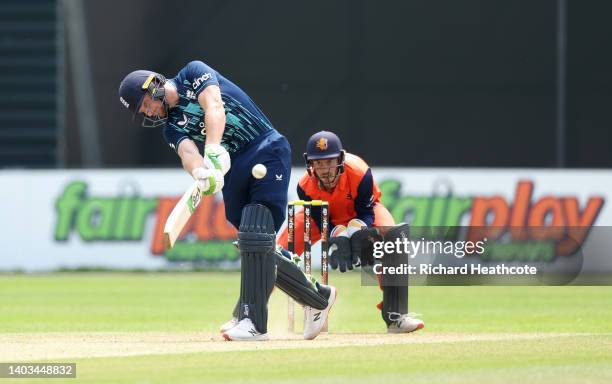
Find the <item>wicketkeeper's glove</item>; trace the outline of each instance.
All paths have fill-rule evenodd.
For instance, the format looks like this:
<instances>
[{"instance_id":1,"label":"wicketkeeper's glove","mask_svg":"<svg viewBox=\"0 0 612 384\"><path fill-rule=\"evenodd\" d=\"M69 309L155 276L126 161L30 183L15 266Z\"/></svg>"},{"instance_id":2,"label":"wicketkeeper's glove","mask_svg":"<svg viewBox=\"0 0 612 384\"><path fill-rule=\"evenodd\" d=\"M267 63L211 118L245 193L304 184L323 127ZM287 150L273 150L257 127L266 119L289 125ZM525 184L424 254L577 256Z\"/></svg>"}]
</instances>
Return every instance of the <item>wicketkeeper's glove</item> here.
<instances>
[{"instance_id":1,"label":"wicketkeeper's glove","mask_svg":"<svg viewBox=\"0 0 612 384\"><path fill-rule=\"evenodd\" d=\"M374 262L373 252L374 242L382 240L382 236L379 233L376 228L370 227L366 227L354 233L350 239L352 255L352 258L360 261L361 266L372 266Z\"/></svg>"},{"instance_id":2,"label":"wicketkeeper's glove","mask_svg":"<svg viewBox=\"0 0 612 384\"><path fill-rule=\"evenodd\" d=\"M340 272L346 272L347 269L352 270L354 265L358 265L360 259L353 259L352 257L351 244L349 238L344 236L337 237L331 237L328 242L329 246L330 267L335 270L339 268Z\"/></svg>"}]
</instances>

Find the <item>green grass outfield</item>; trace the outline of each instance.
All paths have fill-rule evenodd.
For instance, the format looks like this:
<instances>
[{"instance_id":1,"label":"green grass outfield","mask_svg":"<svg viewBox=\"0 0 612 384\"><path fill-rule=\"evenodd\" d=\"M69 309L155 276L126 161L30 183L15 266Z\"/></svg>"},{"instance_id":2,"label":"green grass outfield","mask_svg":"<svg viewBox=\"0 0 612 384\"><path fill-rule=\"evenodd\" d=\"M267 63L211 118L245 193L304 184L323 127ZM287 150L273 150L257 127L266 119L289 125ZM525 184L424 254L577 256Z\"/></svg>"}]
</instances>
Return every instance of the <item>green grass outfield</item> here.
<instances>
[{"instance_id":1,"label":"green grass outfield","mask_svg":"<svg viewBox=\"0 0 612 384\"><path fill-rule=\"evenodd\" d=\"M609 383L612 379L612 287L410 287L410 310L421 313L426 325L425 330L409 335L385 335L383 322L374 307L382 295L377 287L360 287L359 273L333 274L330 279L339 289L339 297L330 317L330 334L311 342L295 340L279 345L275 341L256 343L223 343L216 329L228 319L239 288L239 273L199 273L118 274L108 273L86 273L39 275L0 275L0 360L4 361L32 344L42 348L47 334L54 338L48 344L50 357L59 350L69 355L79 342L94 351L107 345L88 342L86 336L125 335L118 338L108 337L107 343L118 343L133 339L144 350L151 341L153 355L90 357L74 349L74 357L47 360L77 363L78 378L64 382L118 383L227 382L373 383L378 382L468 382ZM286 297L275 291L270 306L270 335L272 340L286 338ZM174 346L205 341L212 349L187 353L169 348L169 353L155 351L150 337L175 339ZM26 379L0 379L0 383L9 382L26 383ZM64 347L56 343L70 339ZM190 335L184 341L180 335Z\"/></svg>"}]
</instances>

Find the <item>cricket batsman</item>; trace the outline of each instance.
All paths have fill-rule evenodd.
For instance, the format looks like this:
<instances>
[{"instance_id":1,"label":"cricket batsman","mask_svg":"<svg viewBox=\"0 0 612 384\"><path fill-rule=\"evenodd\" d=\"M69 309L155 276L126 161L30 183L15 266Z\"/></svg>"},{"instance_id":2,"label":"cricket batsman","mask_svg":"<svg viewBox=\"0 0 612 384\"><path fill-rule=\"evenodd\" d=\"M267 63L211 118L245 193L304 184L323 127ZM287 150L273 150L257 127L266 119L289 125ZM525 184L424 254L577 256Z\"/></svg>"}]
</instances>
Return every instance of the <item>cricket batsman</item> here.
<instances>
[{"instance_id":1,"label":"cricket batsman","mask_svg":"<svg viewBox=\"0 0 612 384\"><path fill-rule=\"evenodd\" d=\"M225 324L221 329L225 340L267 340L268 300L275 284L305 308L307 315L304 337L311 340L319 334L337 294L335 288L310 281L295 263L276 251L276 234L285 219L288 186L291 168L291 151L288 141L274 128L269 120L248 95L236 85L202 61L191 61L171 79L150 70L139 70L129 73L120 84L119 97L121 104L137 117L142 119L141 125L145 127L159 127L166 142L179 155L183 168L198 182L203 195L210 195L223 191L226 217L238 230L238 244L241 260L241 277L240 296L234 312L234 320ZM267 174L257 180L250 172L256 164L263 164L267 169Z\"/></svg>"},{"instance_id":2,"label":"cricket batsman","mask_svg":"<svg viewBox=\"0 0 612 384\"><path fill-rule=\"evenodd\" d=\"M372 265L374 261L371 257L363 257L367 252L361 253L363 240L376 238L391 241L408 235L408 227L405 223L396 225L391 214L380 202L381 193L373 178L371 168L358 156L345 152L338 136L331 132L322 131L312 135L308 141L304 155L307 171L300 179L297 188L298 197L303 200L323 200L329 202L331 230L329 243L330 249L330 266L343 272L356 266ZM384 275L379 281L383 294L383 301L377 305L385 322L389 333L407 333L423 328L425 323L408 313L408 291L407 276L404 284L386 284ZM313 223L311 227L313 243L319 240L321 227L319 207L312 207L312 217ZM294 233L301 233L303 229L303 210L296 214ZM383 263L400 263L404 255L388 255L383 258ZM296 254L301 254L305 245L300 236L295 236L295 247ZM286 227L279 238L279 244L287 248L287 231ZM381 227L385 227L384 234Z\"/></svg>"}]
</instances>

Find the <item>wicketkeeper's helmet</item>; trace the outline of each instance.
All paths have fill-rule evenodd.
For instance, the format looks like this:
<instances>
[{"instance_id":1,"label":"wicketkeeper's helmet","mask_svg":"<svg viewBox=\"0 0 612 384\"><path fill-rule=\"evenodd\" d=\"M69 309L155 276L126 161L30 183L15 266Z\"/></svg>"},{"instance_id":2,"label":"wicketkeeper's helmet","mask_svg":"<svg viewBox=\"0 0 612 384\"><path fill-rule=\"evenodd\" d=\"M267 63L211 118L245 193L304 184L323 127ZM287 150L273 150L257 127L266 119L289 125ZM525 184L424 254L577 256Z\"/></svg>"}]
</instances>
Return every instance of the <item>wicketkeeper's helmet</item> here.
<instances>
[{"instance_id":1,"label":"wicketkeeper's helmet","mask_svg":"<svg viewBox=\"0 0 612 384\"><path fill-rule=\"evenodd\" d=\"M339 158L338 165L341 174L344 170L344 165L345 153L343 149L342 144L338 136L332 132L328 131L320 131L311 136L307 142L306 151L303 156L306 163L306 166L309 174L311 174L311 166L309 163L314 160Z\"/></svg>"}]
</instances>

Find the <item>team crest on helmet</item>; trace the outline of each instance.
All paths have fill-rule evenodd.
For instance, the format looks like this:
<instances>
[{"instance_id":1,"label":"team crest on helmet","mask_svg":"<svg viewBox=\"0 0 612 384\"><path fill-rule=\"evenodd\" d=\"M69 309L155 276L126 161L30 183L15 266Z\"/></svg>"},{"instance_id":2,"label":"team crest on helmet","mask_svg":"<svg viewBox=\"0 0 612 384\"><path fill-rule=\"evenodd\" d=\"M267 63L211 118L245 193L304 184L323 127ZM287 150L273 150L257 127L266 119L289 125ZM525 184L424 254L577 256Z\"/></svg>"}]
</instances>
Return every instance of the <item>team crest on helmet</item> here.
<instances>
[{"instance_id":1,"label":"team crest on helmet","mask_svg":"<svg viewBox=\"0 0 612 384\"><path fill-rule=\"evenodd\" d=\"M328 147L328 141L327 139L322 137L318 141L317 139L316 147L322 151L325 151Z\"/></svg>"}]
</instances>

